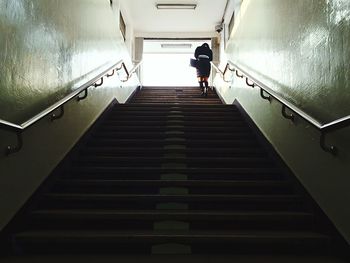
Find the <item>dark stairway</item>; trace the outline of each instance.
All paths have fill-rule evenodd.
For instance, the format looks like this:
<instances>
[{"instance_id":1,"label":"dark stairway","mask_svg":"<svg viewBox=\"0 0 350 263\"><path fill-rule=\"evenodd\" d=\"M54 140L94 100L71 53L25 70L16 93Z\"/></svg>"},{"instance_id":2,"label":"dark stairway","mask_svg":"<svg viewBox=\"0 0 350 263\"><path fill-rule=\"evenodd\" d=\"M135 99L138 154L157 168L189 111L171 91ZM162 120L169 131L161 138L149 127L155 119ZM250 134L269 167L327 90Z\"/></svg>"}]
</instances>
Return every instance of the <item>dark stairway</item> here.
<instances>
[{"instance_id":1,"label":"dark stairway","mask_svg":"<svg viewBox=\"0 0 350 263\"><path fill-rule=\"evenodd\" d=\"M182 88L182 92L169 88L144 88L135 95L130 104L115 105L91 133L89 139L80 146L78 154L71 158L70 164L49 189L42 193L37 203L27 214L24 222L11 235L12 252L16 254L81 254L112 253L135 254L258 254L322 254L330 255L333 237L320 221L302 191L296 190L295 184L268 155L236 107L232 105L218 105L218 98L212 90L207 98L201 98L199 88ZM190 95L187 99L178 93Z\"/></svg>"}]
</instances>

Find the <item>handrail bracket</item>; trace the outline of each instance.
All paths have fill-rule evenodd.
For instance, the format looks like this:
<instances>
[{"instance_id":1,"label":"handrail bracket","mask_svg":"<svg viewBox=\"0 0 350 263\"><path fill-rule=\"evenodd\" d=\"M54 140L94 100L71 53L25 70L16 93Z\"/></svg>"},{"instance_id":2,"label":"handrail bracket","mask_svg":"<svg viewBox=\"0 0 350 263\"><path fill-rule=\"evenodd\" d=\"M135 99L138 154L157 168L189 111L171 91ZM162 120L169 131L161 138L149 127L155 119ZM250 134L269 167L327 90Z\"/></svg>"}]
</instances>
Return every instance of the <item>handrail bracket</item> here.
<instances>
[{"instance_id":1,"label":"handrail bracket","mask_svg":"<svg viewBox=\"0 0 350 263\"><path fill-rule=\"evenodd\" d=\"M228 83L232 82L232 78L233 78L232 76L230 80L226 80L226 73L228 69L229 71L234 72L235 70L234 68L230 68L230 64L228 63L227 63L223 72L222 71L221 72L219 68L216 69L219 70L221 74L223 79L226 83Z\"/></svg>"},{"instance_id":2,"label":"handrail bracket","mask_svg":"<svg viewBox=\"0 0 350 263\"><path fill-rule=\"evenodd\" d=\"M255 87L255 83L253 82L251 83L253 84L249 83L249 80L247 76L246 78L246 85L253 88Z\"/></svg>"},{"instance_id":3,"label":"handrail bracket","mask_svg":"<svg viewBox=\"0 0 350 263\"><path fill-rule=\"evenodd\" d=\"M101 77L100 82L100 83L95 82L93 85L95 86L93 87L98 87L103 85L104 79L105 78Z\"/></svg>"},{"instance_id":4,"label":"handrail bracket","mask_svg":"<svg viewBox=\"0 0 350 263\"><path fill-rule=\"evenodd\" d=\"M118 66L116 69L116 71L122 70L120 69L123 69L126 75L126 78L120 81L124 82L128 81L131 76L131 75L128 70L124 62L122 62L119 68Z\"/></svg>"},{"instance_id":5,"label":"handrail bracket","mask_svg":"<svg viewBox=\"0 0 350 263\"><path fill-rule=\"evenodd\" d=\"M17 137L17 145L13 146L8 145L5 151L5 155L8 156L11 154L18 152L22 149L23 145L23 141L22 132L18 132L16 133Z\"/></svg>"},{"instance_id":6,"label":"handrail bracket","mask_svg":"<svg viewBox=\"0 0 350 263\"><path fill-rule=\"evenodd\" d=\"M237 69L235 69L236 75L237 77L242 78L245 76L242 74L241 75L239 74Z\"/></svg>"},{"instance_id":7,"label":"handrail bracket","mask_svg":"<svg viewBox=\"0 0 350 263\"><path fill-rule=\"evenodd\" d=\"M78 94L77 98L77 101L80 101L86 99L88 95L88 88L87 88L83 91L84 93L84 94L81 98Z\"/></svg>"},{"instance_id":8,"label":"handrail bracket","mask_svg":"<svg viewBox=\"0 0 350 263\"><path fill-rule=\"evenodd\" d=\"M115 74L115 70L114 68L111 74L107 73L106 76L109 77L113 76Z\"/></svg>"},{"instance_id":9,"label":"handrail bracket","mask_svg":"<svg viewBox=\"0 0 350 263\"><path fill-rule=\"evenodd\" d=\"M52 121L62 118L64 114L64 105L62 105L58 108L60 109L60 113L58 114L53 113L50 118L51 122Z\"/></svg>"},{"instance_id":10,"label":"handrail bracket","mask_svg":"<svg viewBox=\"0 0 350 263\"><path fill-rule=\"evenodd\" d=\"M286 112L287 106L283 104L282 107L282 111L281 111L284 118L291 120L293 123L295 120L295 115L293 113L287 114Z\"/></svg>"},{"instance_id":11,"label":"handrail bracket","mask_svg":"<svg viewBox=\"0 0 350 263\"><path fill-rule=\"evenodd\" d=\"M264 91L261 87L260 89L260 94L261 98L265 99L263 100L268 100L270 103L272 100L270 94L267 95L267 97L264 93Z\"/></svg>"}]
</instances>

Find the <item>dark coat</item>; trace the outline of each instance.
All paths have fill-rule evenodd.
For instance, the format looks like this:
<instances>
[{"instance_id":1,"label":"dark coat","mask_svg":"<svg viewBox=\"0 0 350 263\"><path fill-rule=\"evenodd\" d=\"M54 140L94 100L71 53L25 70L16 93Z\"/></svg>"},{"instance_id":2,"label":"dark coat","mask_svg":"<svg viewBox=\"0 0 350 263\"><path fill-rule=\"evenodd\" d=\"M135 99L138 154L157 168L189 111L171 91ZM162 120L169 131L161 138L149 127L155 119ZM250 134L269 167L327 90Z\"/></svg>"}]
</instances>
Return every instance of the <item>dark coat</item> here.
<instances>
[{"instance_id":1,"label":"dark coat","mask_svg":"<svg viewBox=\"0 0 350 263\"><path fill-rule=\"evenodd\" d=\"M209 77L211 68L210 61L212 61L212 51L209 47L208 44L204 43L203 45L196 48L194 56L198 60L197 65L197 77Z\"/></svg>"}]
</instances>

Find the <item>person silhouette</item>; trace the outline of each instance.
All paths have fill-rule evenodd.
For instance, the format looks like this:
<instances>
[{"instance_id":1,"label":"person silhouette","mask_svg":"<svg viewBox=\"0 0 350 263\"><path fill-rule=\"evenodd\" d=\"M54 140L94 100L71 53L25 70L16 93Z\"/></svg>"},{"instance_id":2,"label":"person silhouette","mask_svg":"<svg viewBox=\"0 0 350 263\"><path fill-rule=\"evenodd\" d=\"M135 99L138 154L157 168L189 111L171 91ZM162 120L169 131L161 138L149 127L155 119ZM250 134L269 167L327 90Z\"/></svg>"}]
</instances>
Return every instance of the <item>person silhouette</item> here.
<instances>
[{"instance_id":1,"label":"person silhouette","mask_svg":"<svg viewBox=\"0 0 350 263\"><path fill-rule=\"evenodd\" d=\"M212 61L212 57L213 57L212 51L207 43L205 43L196 48L195 51L194 55L197 60L196 66L197 72L197 76L200 88L202 89L202 95L207 96L208 92L209 85L208 83L208 79L210 75L211 67L210 61Z\"/></svg>"}]
</instances>

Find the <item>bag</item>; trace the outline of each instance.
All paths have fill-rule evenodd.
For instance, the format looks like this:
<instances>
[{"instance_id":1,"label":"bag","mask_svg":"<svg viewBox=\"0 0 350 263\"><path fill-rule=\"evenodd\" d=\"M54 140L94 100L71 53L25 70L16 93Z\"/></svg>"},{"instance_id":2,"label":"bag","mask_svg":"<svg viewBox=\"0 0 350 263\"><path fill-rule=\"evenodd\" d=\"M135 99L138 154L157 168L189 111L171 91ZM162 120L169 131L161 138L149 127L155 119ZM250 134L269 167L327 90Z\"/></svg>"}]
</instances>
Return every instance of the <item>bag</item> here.
<instances>
[{"instance_id":1,"label":"bag","mask_svg":"<svg viewBox=\"0 0 350 263\"><path fill-rule=\"evenodd\" d=\"M193 67L197 68L198 62L198 60L191 58L190 61L190 66Z\"/></svg>"}]
</instances>

